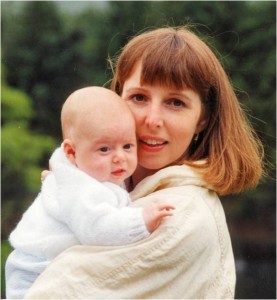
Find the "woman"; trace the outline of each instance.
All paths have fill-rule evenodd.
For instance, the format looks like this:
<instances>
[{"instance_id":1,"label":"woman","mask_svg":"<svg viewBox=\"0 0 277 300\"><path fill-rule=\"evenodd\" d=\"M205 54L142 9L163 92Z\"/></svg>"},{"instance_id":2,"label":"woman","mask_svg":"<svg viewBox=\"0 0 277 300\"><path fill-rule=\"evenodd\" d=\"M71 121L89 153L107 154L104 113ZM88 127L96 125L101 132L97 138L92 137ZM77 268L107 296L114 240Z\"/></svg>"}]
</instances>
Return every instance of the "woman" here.
<instances>
[{"instance_id":1,"label":"woman","mask_svg":"<svg viewBox=\"0 0 277 300\"><path fill-rule=\"evenodd\" d=\"M227 76L215 55L197 36L185 28L163 28L144 33L133 38L123 49L116 62L112 88L126 100L136 120L138 144L138 168L127 184L135 207L159 198L169 200L176 208L173 217L164 221L158 230L147 239L126 247L74 247L61 254L36 282L26 298L199 298L227 299L234 298L235 280L235 269L231 243L222 207L217 195L233 194L252 187L256 186L263 172L262 167L263 149L244 116Z\"/></svg>"}]
</instances>

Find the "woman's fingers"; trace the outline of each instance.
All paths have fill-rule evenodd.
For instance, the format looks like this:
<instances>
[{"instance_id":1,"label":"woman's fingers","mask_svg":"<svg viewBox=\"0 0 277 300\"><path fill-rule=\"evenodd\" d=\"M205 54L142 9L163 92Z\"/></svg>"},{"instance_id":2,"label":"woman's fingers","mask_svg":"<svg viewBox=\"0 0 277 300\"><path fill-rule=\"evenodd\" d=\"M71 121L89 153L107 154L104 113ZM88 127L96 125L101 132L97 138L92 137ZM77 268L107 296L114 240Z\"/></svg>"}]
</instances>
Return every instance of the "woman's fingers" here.
<instances>
[{"instance_id":1,"label":"woman's fingers","mask_svg":"<svg viewBox=\"0 0 277 300\"><path fill-rule=\"evenodd\" d=\"M43 170L41 173L41 182L43 182L47 176L51 174L51 171L47 170Z\"/></svg>"}]
</instances>

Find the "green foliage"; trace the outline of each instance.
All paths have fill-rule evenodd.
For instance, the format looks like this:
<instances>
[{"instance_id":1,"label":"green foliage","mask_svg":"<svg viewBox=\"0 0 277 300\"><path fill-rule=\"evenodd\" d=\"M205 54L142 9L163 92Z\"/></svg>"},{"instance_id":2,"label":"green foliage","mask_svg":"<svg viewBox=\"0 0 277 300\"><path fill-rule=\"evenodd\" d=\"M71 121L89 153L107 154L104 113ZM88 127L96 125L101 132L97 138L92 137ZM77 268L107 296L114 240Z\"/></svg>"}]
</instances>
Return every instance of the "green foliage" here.
<instances>
[{"instance_id":1,"label":"green foliage","mask_svg":"<svg viewBox=\"0 0 277 300\"><path fill-rule=\"evenodd\" d=\"M32 117L33 111L31 105L31 100L26 94L19 90L10 88L3 84L2 83L1 92L1 119L2 125L8 122L16 122L21 121L19 122L26 123Z\"/></svg>"},{"instance_id":2,"label":"green foliage","mask_svg":"<svg viewBox=\"0 0 277 300\"><path fill-rule=\"evenodd\" d=\"M6 12L3 19L4 25L8 27L3 33L3 43L4 62L6 69L7 83L26 92L32 98L32 106L35 111L31 121L31 126L33 131L41 132L60 137L60 128L59 119L61 106L71 90L72 91L80 84L81 78L76 67L78 64L80 56L75 51L74 43L78 41L78 36L71 32L67 34L64 28L64 24L54 2L50 1L32 1L25 2L20 13L17 17L17 25L11 24ZM54 120L49 122L49 115ZM12 40L9 36L13 36Z\"/></svg>"},{"instance_id":3,"label":"green foliage","mask_svg":"<svg viewBox=\"0 0 277 300\"><path fill-rule=\"evenodd\" d=\"M41 165L49 155L54 148L55 144L55 139L47 135L35 134L30 130L29 125L30 119L34 113L31 104L31 100L26 93L14 88L8 87L2 77L2 100L1 104L2 122L1 141L2 139L1 150L2 159L1 162L1 179L2 187L1 191L2 201L2 212L5 212L2 216L2 237L6 238L13 225L13 220L17 220L26 206L39 190L40 180Z\"/></svg>"},{"instance_id":4,"label":"green foliage","mask_svg":"<svg viewBox=\"0 0 277 300\"><path fill-rule=\"evenodd\" d=\"M11 247L8 242L9 241L1 241L1 299L4 299L5 297L5 263L8 256L11 251Z\"/></svg>"},{"instance_id":5,"label":"green foliage","mask_svg":"<svg viewBox=\"0 0 277 300\"><path fill-rule=\"evenodd\" d=\"M39 163L44 154L50 153L54 148L55 145L52 137L41 135L35 136L25 127L16 122L11 124L8 124L2 128L2 183L9 183L9 181L14 175L14 173L22 177L21 179L26 187L31 191L36 191L40 181L40 172Z\"/></svg>"}]
</instances>

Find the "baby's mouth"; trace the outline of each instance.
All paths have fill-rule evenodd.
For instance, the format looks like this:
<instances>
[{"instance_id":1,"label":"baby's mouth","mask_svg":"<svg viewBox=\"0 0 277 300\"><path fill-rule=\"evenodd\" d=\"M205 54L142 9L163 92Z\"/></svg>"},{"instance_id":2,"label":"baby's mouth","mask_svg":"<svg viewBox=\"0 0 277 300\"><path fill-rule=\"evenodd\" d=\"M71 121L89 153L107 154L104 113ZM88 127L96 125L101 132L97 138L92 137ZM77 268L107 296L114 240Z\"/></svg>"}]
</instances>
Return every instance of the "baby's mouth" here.
<instances>
[{"instance_id":1,"label":"baby's mouth","mask_svg":"<svg viewBox=\"0 0 277 300\"><path fill-rule=\"evenodd\" d=\"M114 171L112 171L112 175L117 176L121 176L125 174L127 172L123 169L118 169Z\"/></svg>"}]
</instances>

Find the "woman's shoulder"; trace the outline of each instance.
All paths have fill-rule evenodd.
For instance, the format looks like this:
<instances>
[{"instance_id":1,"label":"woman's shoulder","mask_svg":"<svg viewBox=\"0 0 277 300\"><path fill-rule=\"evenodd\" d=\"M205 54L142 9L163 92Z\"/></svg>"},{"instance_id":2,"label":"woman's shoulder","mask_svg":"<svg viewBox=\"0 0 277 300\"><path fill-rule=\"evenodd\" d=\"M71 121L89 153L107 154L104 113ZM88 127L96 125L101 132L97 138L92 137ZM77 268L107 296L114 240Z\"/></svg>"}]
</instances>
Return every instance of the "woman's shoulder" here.
<instances>
[{"instance_id":1,"label":"woman's shoulder","mask_svg":"<svg viewBox=\"0 0 277 300\"><path fill-rule=\"evenodd\" d=\"M164 225L178 228L182 231L188 231L190 227L196 238L200 235L209 235L209 238L218 241L218 233L229 237L224 210L216 192L205 182L193 168L186 166L172 166L164 169L151 176L144 179L131 194L132 199L135 200L132 205L137 206L143 205L150 201L154 201L158 199L169 201L176 207L173 218L170 218Z\"/></svg>"},{"instance_id":2,"label":"woman's shoulder","mask_svg":"<svg viewBox=\"0 0 277 300\"><path fill-rule=\"evenodd\" d=\"M222 205L217 195L214 191L204 188L200 186L190 185L180 186L172 187L157 191L144 198L147 202L147 198L152 199L158 198L159 199L163 199L171 202L176 207L174 217L176 213L176 223L180 222L181 223L187 222L191 223L196 231L204 229L204 232L209 230L217 232L217 228L219 223L225 222L225 215L223 210Z\"/></svg>"},{"instance_id":3,"label":"woman's shoulder","mask_svg":"<svg viewBox=\"0 0 277 300\"><path fill-rule=\"evenodd\" d=\"M204 189L212 190L211 186L203 180L202 176L193 168L189 166L185 165L179 166L172 166L165 168L146 178L140 182L130 194L133 200L147 196L157 191L166 191L171 188L181 188L190 189L194 187L193 189L198 188L195 190Z\"/></svg>"}]
</instances>

